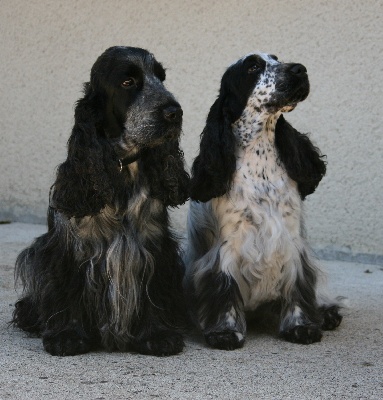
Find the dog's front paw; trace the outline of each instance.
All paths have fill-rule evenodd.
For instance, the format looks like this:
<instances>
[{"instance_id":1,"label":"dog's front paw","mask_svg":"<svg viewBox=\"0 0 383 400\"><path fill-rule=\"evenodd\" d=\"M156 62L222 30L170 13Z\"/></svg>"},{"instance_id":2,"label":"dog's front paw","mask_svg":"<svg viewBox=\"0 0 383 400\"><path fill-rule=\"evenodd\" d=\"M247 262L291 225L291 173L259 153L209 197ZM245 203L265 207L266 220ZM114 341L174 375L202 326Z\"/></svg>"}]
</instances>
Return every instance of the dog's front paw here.
<instances>
[{"instance_id":1,"label":"dog's front paw","mask_svg":"<svg viewBox=\"0 0 383 400\"><path fill-rule=\"evenodd\" d=\"M245 340L244 335L236 331L218 331L216 332L211 332L205 335L205 340L211 347L223 350L232 350L237 349L243 347L244 342Z\"/></svg>"},{"instance_id":2,"label":"dog's front paw","mask_svg":"<svg viewBox=\"0 0 383 400\"><path fill-rule=\"evenodd\" d=\"M142 354L160 356L167 356L174 355L179 353L183 350L184 346L184 342L181 334L171 331L162 331L154 334L150 337L142 341L135 343L134 348L136 351Z\"/></svg>"},{"instance_id":3,"label":"dog's front paw","mask_svg":"<svg viewBox=\"0 0 383 400\"><path fill-rule=\"evenodd\" d=\"M60 332L56 332L50 331L43 334L43 345L45 350L52 355L57 356L71 356L79 354L88 353L91 349L91 344L88 338L80 334L76 330L68 329Z\"/></svg>"},{"instance_id":4,"label":"dog's front paw","mask_svg":"<svg viewBox=\"0 0 383 400\"><path fill-rule=\"evenodd\" d=\"M325 330L332 330L336 328L340 325L341 322L343 317L339 313L339 307L337 306L332 306L330 307L323 307L320 309L322 313L323 317L322 329Z\"/></svg>"},{"instance_id":5,"label":"dog's front paw","mask_svg":"<svg viewBox=\"0 0 383 400\"><path fill-rule=\"evenodd\" d=\"M300 325L296 326L289 330L281 332L281 336L285 339L290 342L304 344L311 344L315 342L320 342L322 337L322 333L320 328L314 324L309 324L305 325Z\"/></svg>"}]
</instances>

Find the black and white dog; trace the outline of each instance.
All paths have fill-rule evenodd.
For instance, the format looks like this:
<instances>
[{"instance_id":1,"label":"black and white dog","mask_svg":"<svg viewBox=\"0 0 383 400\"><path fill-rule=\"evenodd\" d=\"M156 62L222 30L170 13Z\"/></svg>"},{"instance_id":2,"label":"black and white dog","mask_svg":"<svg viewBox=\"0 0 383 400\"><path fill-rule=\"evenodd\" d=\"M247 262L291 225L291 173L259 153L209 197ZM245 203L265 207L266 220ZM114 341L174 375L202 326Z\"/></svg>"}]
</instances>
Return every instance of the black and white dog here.
<instances>
[{"instance_id":1,"label":"black and white dog","mask_svg":"<svg viewBox=\"0 0 383 400\"><path fill-rule=\"evenodd\" d=\"M67 160L59 166L56 180L52 188L48 216L48 232L35 240L33 244L19 255L16 264L16 276L22 279L24 290L22 298L17 301L12 322L22 329L42 336L44 348L53 355L73 355L86 352L98 347L119 351L131 350L146 354L168 355L180 352L185 344L177 328L184 325L185 311L182 289L183 266L177 243L169 228L167 206L176 206L187 201L189 177L184 168L183 154L179 147L182 119L182 109L171 93L164 88L165 70L152 54L143 49L127 47L113 47L106 50L93 65L89 82L85 84L84 95L76 104L74 128L69 139Z\"/></svg>"},{"instance_id":2,"label":"black and white dog","mask_svg":"<svg viewBox=\"0 0 383 400\"><path fill-rule=\"evenodd\" d=\"M211 108L201 137L200 152L193 164L191 186L191 202L188 220L188 248L186 256L186 285L194 315L209 345L222 349L233 349L243 346L246 333L245 314L273 301L281 306L280 334L289 341L307 344L321 340L323 329L334 329L342 322L337 302L329 300L317 289L319 270L312 257L305 236L303 220L303 199L313 192L326 172L326 166L318 149L314 147L307 136L296 131L282 116L283 112L290 111L309 95L309 82L305 66L300 64L282 63L273 55L255 53L244 57L228 68L222 78L219 96Z\"/></svg>"}]
</instances>

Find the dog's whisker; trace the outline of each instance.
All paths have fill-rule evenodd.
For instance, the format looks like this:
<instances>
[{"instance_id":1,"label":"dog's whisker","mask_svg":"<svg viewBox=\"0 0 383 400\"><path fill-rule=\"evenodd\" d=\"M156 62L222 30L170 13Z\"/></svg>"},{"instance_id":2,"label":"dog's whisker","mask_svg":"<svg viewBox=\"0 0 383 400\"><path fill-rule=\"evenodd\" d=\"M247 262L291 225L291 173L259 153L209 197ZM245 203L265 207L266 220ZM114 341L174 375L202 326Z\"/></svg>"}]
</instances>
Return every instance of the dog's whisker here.
<instances>
[{"instance_id":1,"label":"dog's whisker","mask_svg":"<svg viewBox=\"0 0 383 400\"><path fill-rule=\"evenodd\" d=\"M66 307L66 308L59 311L58 311L52 315L46 320L45 325L48 326L49 321L54 317L59 314L67 310L70 307Z\"/></svg>"}]
</instances>

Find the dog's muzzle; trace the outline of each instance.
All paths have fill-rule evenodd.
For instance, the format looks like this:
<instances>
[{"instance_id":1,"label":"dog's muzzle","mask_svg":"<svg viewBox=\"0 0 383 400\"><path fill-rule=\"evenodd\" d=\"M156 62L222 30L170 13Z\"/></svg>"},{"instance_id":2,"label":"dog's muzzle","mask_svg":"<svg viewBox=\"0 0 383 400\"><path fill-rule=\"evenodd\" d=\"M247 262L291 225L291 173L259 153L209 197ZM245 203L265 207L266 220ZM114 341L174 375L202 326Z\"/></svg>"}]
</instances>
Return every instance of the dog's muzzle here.
<instances>
[{"instance_id":1,"label":"dog's muzzle","mask_svg":"<svg viewBox=\"0 0 383 400\"><path fill-rule=\"evenodd\" d=\"M290 64L280 64L276 73L276 90L272 98L271 105L283 111L291 111L300 102L306 99L310 90L310 86L306 67L301 64L292 63Z\"/></svg>"}]
</instances>

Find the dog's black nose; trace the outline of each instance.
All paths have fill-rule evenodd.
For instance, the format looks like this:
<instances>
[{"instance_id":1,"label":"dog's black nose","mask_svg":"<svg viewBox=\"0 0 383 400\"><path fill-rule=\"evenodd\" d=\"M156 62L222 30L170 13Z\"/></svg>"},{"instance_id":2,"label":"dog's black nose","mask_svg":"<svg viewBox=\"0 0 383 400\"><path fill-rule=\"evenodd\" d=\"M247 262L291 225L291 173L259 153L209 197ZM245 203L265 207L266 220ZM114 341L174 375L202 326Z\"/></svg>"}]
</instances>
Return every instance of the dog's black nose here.
<instances>
[{"instance_id":1,"label":"dog's black nose","mask_svg":"<svg viewBox=\"0 0 383 400\"><path fill-rule=\"evenodd\" d=\"M180 120L182 118L183 112L182 108L178 105L170 105L172 106L167 106L163 111L163 115L166 120L171 122Z\"/></svg>"},{"instance_id":2,"label":"dog's black nose","mask_svg":"<svg viewBox=\"0 0 383 400\"><path fill-rule=\"evenodd\" d=\"M291 72L296 75L302 75L307 72L307 70L305 66L301 64L293 64L290 69L290 73Z\"/></svg>"}]
</instances>

